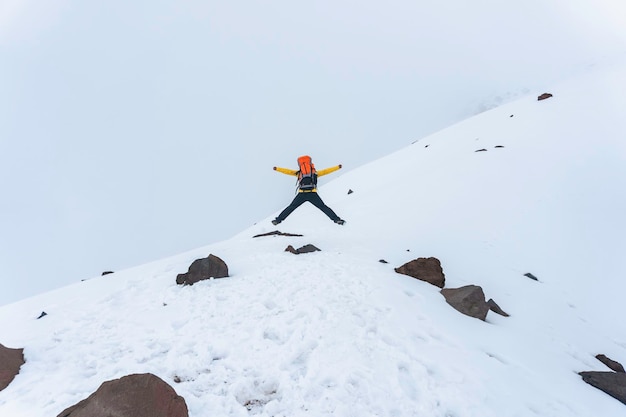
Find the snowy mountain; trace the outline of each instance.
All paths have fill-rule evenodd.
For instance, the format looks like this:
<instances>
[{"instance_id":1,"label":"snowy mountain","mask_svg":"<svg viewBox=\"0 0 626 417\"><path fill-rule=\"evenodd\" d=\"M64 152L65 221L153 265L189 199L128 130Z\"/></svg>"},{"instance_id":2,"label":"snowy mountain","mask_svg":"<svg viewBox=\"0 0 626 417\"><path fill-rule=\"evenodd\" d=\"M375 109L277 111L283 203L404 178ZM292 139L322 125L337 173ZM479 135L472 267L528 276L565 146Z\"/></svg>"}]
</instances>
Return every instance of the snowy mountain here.
<instances>
[{"instance_id":1,"label":"snowy mountain","mask_svg":"<svg viewBox=\"0 0 626 417\"><path fill-rule=\"evenodd\" d=\"M51 416L87 397L105 381L136 373L153 373L172 385L188 404L190 416L436 416L440 417L537 416L626 416L625 405L583 382L577 372L607 369L593 357L599 353L626 363L623 255L626 251L623 214L626 210L626 118L626 66L623 62L599 68L549 89L553 97L538 102L541 91L479 115L416 142L402 150L361 167L321 178L320 195L348 224L338 227L309 204L300 208L277 228L303 237L252 237L276 229L266 218L228 240L145 265L96 278L0 308L0 344L23 349L26 361L16 379L0 393L0 416ZM511 317L489 313L485 322L461 314L448 305L437 287L395 272L394 268L420 256L440 259L448 288L479 284ZM231 276L186 286L175 285L176 274L186 272L192 261L212 253L227 262ZM298 247L311 243L322 251L297 256L283 250L289 245ZM285 194L291 193L292 180L285 178Z\"/></svg>"}]
</instances>

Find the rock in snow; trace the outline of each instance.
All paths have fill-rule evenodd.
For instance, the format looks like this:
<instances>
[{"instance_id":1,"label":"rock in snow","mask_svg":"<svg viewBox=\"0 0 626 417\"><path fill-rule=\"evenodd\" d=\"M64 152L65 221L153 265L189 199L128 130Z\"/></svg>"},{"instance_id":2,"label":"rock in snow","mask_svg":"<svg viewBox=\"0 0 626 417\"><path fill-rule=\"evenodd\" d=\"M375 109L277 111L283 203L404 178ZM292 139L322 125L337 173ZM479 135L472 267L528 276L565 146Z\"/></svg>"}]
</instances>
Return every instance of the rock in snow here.
<instances>
[{"instance_id":1,"label":"rock in snow","mask_svg":"<svg viewBox=\"0 0 626 417\"><path fill-rule=\"evenodd\" d=\"M8 348L0 344L0 391L8 386L19 372L21 367L25 362L23 354L23 349L14 349Z\"/></svg>"},{"instance_id":2,"label":"rock in snow","mask_svg":"<svg viewBox=\"0 0 626 417\"><path fill-rule=\"evenodd\" d=\"M484 292L480 286L473 285L470 285L459 288L453 289L442 289L441 293L450 305L460 312L471 317L477 318L484 321L490 308L485 299Z\"/></svg>"},{"instance_id":3,"label":"rock in snow","mask_svg":"<svg viewBox=\"0 0 626 417\"><path fill-rule=\"evenodd\" d=\"M440 261L437 258L432 257L428 258L418 258L407 263L395 269L396 272L402 274L427 282L440 288L443 288L445 284L445 276L442 269Z\"/></svg>"},{"instance_id":4,"label":"rock in snow","mask_svg":"<svg viewBox=\"0 0 626 417\"><path fill-rule=\"evenodd\" d=\"M207 258L198 259L193 262L189 268L188 272L183 274L179 274L176 279L176 284L191 285L202 280L213 278L219 278L228 277L228 267L224 261L215 255L210 254Z\"/></svg>"},{"instance_id":5,"label":"rock in snow","mask_svg":"<svg viewBox=\"0 0 626 417\"><path fill-rule=\"evenodd\" d=\"M95 417L99 416L116 417L188 417L188 410L185 400L175 392L173 388L156 376L149 374L135 374L126 376L119 379L105 382L91 395L86 399L60 413L57 417Z\"/></svg>"}]
</instances>

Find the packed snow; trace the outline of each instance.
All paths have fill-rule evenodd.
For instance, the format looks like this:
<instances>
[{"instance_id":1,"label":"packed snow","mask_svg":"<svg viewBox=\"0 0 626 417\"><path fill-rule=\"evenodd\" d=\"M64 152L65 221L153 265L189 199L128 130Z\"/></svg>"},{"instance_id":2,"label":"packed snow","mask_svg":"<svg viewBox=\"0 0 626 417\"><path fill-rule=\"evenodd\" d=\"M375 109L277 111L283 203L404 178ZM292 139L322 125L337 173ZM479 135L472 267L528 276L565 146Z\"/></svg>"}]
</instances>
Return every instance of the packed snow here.
<instances>
[{"instance_id":1,"label":"packed snow","mask_svg":"<svg viewBox=\"0 0 626 417\"><path fill-rule=\"evenodd\" d=\"M626 66L621 62L589 69L586 74L549 88L552 98L538 102L540 91L428 136L397 152L356 169L345 169L321 179L320 195L348 224L338 227L311 205L302 206L276 228L270 222L277 212L230 239L152 263L81 282L0 308L0 343L13 348L23 347L26 361L16 379L0 395L0 416L54 416L94 392L102 382L133 373L153 373L172 385L187 402L191 416L300 416L559 417L626 416L625 405L583 382L577 372L607 369L593 357L601 353L626 364L624 277L626 190ZM480 285L511 317L489 313L485 322L461 314L448 305L435 286L394 272L394 268L420 256L440 259L449 289L471 284ZM186 272L192 261L212 253L228 263L230 276L181 287L175 284L176 274ZM322 251L298 255L283 251L289 244L297 248L310 243ZM275 229L304 236L252 237ZM292 180L277 176L285 185L285 206L292 197ZM523 276L531 272L539 281Z\"/></svg>"}]
</instances>

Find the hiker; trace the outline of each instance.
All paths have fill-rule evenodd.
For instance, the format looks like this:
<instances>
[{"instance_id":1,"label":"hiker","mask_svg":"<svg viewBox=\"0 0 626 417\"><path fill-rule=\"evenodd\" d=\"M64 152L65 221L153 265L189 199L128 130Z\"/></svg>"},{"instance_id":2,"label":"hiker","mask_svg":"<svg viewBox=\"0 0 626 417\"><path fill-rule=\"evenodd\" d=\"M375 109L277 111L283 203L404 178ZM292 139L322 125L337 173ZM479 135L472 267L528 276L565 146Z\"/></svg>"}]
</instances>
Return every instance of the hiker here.
<instances>
[{"instance_id":1,"label":"hiker","mask_svg":"<svg viewBox=\"0 0 626 417\"><path fill-rule=\"evenodd\" d=\"M297 208L305 202L309 202L326 214L331 220L340 225L346 223L337 214L322 201L317 192L317 178L340 169L343 165L339 165L317 171L316 170L310 156L305 155L298 158L299 171L278 167L273 167L274 170L289 175L298 176L298 191L297 195L289 206L284 209L272 222L275 226L284 220Z\"/></svg>"}]
</instances>

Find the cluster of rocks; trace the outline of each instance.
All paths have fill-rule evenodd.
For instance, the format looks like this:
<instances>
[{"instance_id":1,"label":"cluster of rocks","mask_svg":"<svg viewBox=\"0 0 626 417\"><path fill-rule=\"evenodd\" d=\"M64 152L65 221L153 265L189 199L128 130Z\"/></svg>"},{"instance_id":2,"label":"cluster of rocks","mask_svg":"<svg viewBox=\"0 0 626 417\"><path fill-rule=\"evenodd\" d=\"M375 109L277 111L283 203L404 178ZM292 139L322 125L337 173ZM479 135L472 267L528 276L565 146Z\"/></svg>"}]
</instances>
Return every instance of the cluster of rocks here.
<instances>
[{"instance_id":1,"label":"cluster of rocks","mask_svg":"<svg viewBox=\"0 0 626 417\"><path fill-rule=\"evenodd\" d=\"M486 300L484 292L480 286L474 285L469 285L458 288L445 288L445 275L441 266L441 262L437 258L431 257L429 258L418 258L408 262L401 266L395 269L396 272L405 275L424 281L441 289L440 293L444 296L446 302L458 311L466 315L485 321L488 312L492 311L507 318L509 315L501 309L493 299Z\"/></svg>"}]
</instances>

